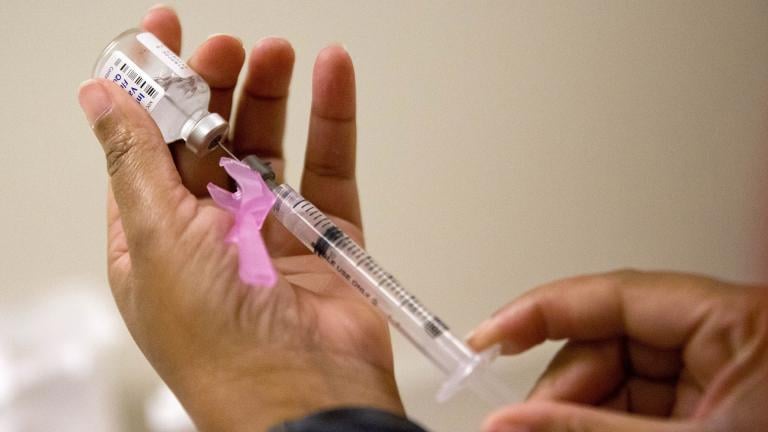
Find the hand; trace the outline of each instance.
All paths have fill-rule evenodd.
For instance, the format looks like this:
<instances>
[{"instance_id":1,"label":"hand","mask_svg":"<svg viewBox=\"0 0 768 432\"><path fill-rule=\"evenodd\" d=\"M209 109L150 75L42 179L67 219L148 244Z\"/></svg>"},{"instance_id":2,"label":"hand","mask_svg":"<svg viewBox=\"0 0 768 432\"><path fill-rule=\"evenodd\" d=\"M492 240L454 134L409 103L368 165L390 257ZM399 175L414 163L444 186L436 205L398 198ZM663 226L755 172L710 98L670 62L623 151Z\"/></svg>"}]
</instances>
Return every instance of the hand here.
<instances>
[{"instance_id":1,"label":"hand","mask_svg":"<svg viewBox=\"0 0 768 432\"><path fill-rule=\"evenodd\" d=\"M545 340L567 339L566 343L547 368L524 403L499 410L488 418L483 429L487 431L639 432L714 431L731 432L768 430L768 294L765 289L732 285L701 277L673 274L623 271L607 274L566 279L537 288L506 306L475 331L469 342L478 351L500 341L506 354L520 353Z\"/></svg>"},{"instance_id":2,"label":"hand","mask_svg":"<svg viewBox=\"0 0 768 432\"><path fill-rule=\"evenodd\" d=\"M324 408L345 405L367 405L399 413L403 412L395 383L387 321L353 289L348 286L274 221L267 222L262 233L280 278L273 289L246 285L238 279L236 247L223 241L234 220L205 197L205 185L210 181L226 184L226 174L216 165L221 153L199 160L178 143L168 147L150 116L119 88L104 80L89 81L81 87L78 99L105 152L111 187L108 202L108 262L110 283L117 305L135 341L202 430L263 430L278 422ZM346 50L333 45L320 52L314 67L312 108L301 193L319 207L355 240L363 242L355 174L355 95L353 66ZM234 116L230 145L238 155L254 154L271 161L279 178L283 175L282 143L288 88L294 60L293 50L285 40L271 38L260 41L252 50L242 94ZM222 35L210 38L199 47L188 62L212 87L210 110L229 118L234 87L245 56L240 40ZM168 8L153 8L141 24L178 53L182 31L176 14Z\"/></svg>"}]
</instances>

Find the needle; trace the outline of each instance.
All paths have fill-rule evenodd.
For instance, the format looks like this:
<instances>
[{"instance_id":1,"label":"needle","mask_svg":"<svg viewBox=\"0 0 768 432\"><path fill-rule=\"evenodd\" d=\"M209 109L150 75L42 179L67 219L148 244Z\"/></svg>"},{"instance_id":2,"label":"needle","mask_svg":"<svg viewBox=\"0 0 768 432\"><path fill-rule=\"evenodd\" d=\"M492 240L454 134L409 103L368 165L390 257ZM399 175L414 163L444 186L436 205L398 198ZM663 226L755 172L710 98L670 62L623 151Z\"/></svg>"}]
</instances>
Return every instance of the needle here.
<instances>
[{"instance_id":1,"label":"needle","mask_svg":"<svg viewBox=\"0 0 768 432\"><path fill-rule=\"evenodd\" d=\"M223 144L219 144L219 147L229 156L234 159L239 161L239 158L238 158L225 146Z\"/></svg>"}]
</instances>

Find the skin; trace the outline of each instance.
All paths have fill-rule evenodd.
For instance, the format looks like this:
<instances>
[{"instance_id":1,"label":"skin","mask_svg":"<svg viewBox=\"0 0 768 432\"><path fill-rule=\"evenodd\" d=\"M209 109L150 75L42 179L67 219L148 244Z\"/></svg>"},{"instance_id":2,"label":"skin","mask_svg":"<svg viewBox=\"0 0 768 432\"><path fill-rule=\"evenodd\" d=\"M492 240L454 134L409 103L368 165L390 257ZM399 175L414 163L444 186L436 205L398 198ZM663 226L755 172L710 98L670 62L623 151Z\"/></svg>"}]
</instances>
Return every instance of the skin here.
<instances>
[{"instance_id":1,"label":"skin","mask_svg":"<svg viewBox=\"0 0 768 432\"><path fill-rule=\"evenodd\" d=\"M110 82L87 81L78 95L88 120L105 151L111 186L108 201L108 259L110 283L117 305L134 339L156 370L180 399L200 430L263 430L278 422L337 406L373 406L399 414L403 412L393 375L392 355L386 321L355 291L348 287L271 219L262 232L281 278L274 289L247 286L237 279L237 249L223 240L233 221L206 198L205 185L210 181L226 186L227 177L217 165L221 152L199 160L180 143L165 144L148 113ZM731 432L768 430L768 296L763 288L740 286L692 275L621 271L562 280L541 286L516 299L475 330L468 343L478 351L500 342L506 354L518 354L548 339L566 341L523 404L508 406L488 416L484 431L641 432ZM285 104L295 55L286 40L265 38L251 50L239 105L232 110L232 95L246 56L241 41L222 34L205 41L187 62L212 86L211 110L233 120L229 146L240 156L255 154L272 162L279 177L283 172L282 138L285 121ZM354 73L349 55L339 46L331 46L319 53L313 73L313 98L301 192L359 242L363 241L355 174L355 104ZM181 28L175 12L164 7L151 9L141 24L175 50L180 51Z\"/></svg>"},{"instance_id":2,"label":"skin","mask_svg":"<svg viewBox=\"0 0 768 432\"><path fill-rule=\"evenodd\" d=\"M546 340L567 340L565 344L549 365L524 403L503 408L488 417L483 427L486 432L517 431L607 432L612 431L641 432L740 432L768 430L768 295L764 288L733 285L707 278L683 274L620 271L611 273L565 279L536 288L502 308L490 319L478 327L468 341L478 351L500 342L506 355L521 353Z\"/></svg>"},{"instance_id":3,"label":"skin","mask_svg":"<svg viewBox=\"0 0 768 432\"><path fill-rule=\"evenodd\" d=\"M373 406L401 415L403 411L394 378L390 340L386 320L354 290L340 280L275 221L268 221L262 233L280 277L274 289L248 286L238 279L236 247L223 241L233 221L229 214L213 205L204 189L209 180L226 186L227 176L217 165L221 152L199 160L180 143L166 144L151 117L118 87L104 80L89 80L81 86L78 99L105 153L110 180L108 203L108 260L109 278L114 298L132 336L156 371L175 393L201 431L256 431L318 410L341 406ZM230 36L216 35L204 42L187 62L213 87L209 111L218 112L234 124L228 145L240 156L255 154L271 161L279 177L284 173L282 142L288 91L295 55L288 41L276 38L261 39L251 50L238 107L231 106L238 75L246 57L242 42ZM355 80L351 59L343 48L331 45L320 52L314 65L312 103L301 191L354 239L363 243L361 220L355 175ZM176 13L167 7L152 8L143 19L142 28L155 34L173 50L180 51L181 29Z\"/></svg>"}]
</instances>

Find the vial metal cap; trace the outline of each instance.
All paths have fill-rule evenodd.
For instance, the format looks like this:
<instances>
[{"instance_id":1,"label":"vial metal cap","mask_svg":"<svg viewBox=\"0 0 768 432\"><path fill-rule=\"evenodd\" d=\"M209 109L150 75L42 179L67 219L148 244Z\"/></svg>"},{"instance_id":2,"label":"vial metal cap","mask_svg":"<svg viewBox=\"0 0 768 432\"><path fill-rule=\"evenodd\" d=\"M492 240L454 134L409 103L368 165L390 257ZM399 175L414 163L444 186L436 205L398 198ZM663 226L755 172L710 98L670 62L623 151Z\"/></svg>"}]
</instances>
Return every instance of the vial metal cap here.
<instances>
[{"instance_id":1,"label":"vial metal cap","mask_svg":"<svg viewBox=\"0 0 768 432\"><path fill-rule=\"evenodd\" d=\"M196 122L191 130L186 140L186 144L193 152L199 156L203 156L215 148L223 138L228 129L228 122L218 114L214 113L209 113Z\"/></svg>"}]
</instances>

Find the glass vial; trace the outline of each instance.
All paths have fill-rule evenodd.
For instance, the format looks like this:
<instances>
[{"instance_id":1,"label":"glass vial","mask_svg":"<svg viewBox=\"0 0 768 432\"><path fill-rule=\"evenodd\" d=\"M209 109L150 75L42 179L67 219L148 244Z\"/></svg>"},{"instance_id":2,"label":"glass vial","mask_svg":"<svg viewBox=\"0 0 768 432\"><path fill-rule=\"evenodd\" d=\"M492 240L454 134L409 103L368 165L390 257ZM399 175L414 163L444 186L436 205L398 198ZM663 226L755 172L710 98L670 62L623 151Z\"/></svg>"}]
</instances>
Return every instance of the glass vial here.
<instances>
[{"instance_id":1,"label":"glass vial","mask_svg":"<svg viewBox=\"0 0 768 432\"><path fill-rule=\"evenodd\" d=\"M210 89L206 82L182 60L151 33L132 29L117 36L104 50L94 66L93 76L103 78L113 82L122 88L147 110L158 126L167 144L182 138L191 150L199 156L206 154L220 143L228 128L227 122L218 114L210 113L207 109L211 94Z\"/></svg>"}]
</instances>

